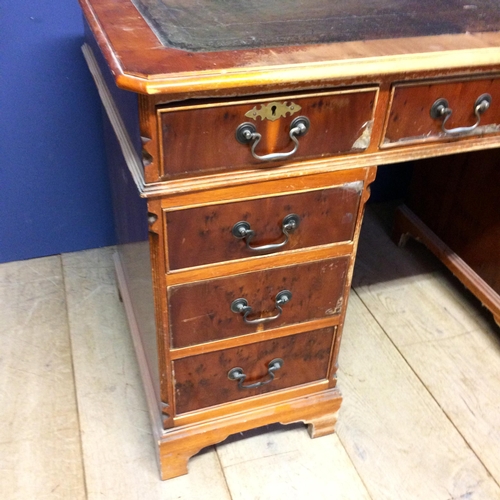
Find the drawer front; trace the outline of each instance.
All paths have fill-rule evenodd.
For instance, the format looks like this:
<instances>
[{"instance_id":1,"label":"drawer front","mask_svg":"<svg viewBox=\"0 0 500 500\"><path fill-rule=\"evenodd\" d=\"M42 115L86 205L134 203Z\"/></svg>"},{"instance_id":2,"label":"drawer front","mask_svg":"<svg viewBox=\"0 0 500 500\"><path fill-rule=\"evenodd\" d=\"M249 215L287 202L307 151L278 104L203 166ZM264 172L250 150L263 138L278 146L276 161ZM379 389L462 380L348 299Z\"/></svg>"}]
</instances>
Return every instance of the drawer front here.
<instances>
[{"instance_id":1,"label":"drawer front","mask_svg":"<svg viewBox=\"0 0 500 500\"><path fill-rule=\"evenodd\" d=\"M384 140L384 145L392 145L399 142L432 140L441 139L454 139L466 136L498 132L500 131L500 79L492 79L431 83L412 85L396 85L393 90L393 98ZM476 101L485 94L489 94L491 98L491 106L479 114L480 120L476 127L478 119L475 113ZM435 112L434 117L430 115L433 104L440 99L445 99L448 105ZM448 119L443 123L449 113Z\"/></svg>"},{"instance_id":2,"label":"drawer front","mask_svg":"<svg viewBox=\"0 0 500 500\"><path fill-rule=\"evenodd\" d=\"M271 252L291 250L351 240L353 236L360 199L363 188L363 181L356 181L334 188L283 196L181 210L166 213L168 248L168 268L172 270L266 254ZM233 233L233 228L239 221L245 221L255 234L251 239L236 237ZM283 222L288 215L298 215L298 226L292 231L283 230ZM264 245L278 245L286 241L286 232L290 232L285 245L269 250L259 250ZM250 247L258 249L252 250L247 247L247 239Z\"/></svg>"},{"instance_id":3,"label":"drawer front","mask_svg":"<svg viewBox=\"0 0 500 500\"><path fill-rule=\"evenodd\" d=\"M256 332L340 314L343 303L343 294L349 263L349 256L341 257L234 276L169 287L169 317L172 346L178 348ZM239 312L232 304L238 299L244 299L252 310L245 316L246 310ZM291 300L277 301L276 296L283 291L291 291ZM255 323L265 317L268 321Z\"/></svg>"},{"instance_id":4,"label":"drawer front","mask_svg":"<svg viewBox=\"0 0 500 500\"><path fill-rule=\"evenodd\" d=\"M326 378L334 332L333 327L229 349L181 359L174 361L174 371L176 406L176 413L179 414L277 390L312 382ZM254 388L240 387L239 380L229 380L228 373L234 368L239 368L246 377L241 386L269 382ZM269 370L270 363L277 359L282 360L282 366L275 370Z\"/></svg>"},{"instance_id":5,"label":"drawer front","mask_svg":"<svg viewBox=\"0 0 500 500\"><path fill-rule=\"evenodd\" d=\"M280 96L266 99L158 109L161 131L162 165L162 177L168 179L255 167L268 167L276 165L276 161L258 160L251 154L252 141L243 144L236 139L236 131L241 124L250 123L261 138L255 149L255 154L261 156L277 153L288 153L294 149L295 144L290 136L292 122L298 117L305 116L311 125L306 133L297 137L299 145L295 153L279 161L295 161L363 150L368 146L370 128L377 89L368 89L299 95Z\"/></svg>"}]
</instances>

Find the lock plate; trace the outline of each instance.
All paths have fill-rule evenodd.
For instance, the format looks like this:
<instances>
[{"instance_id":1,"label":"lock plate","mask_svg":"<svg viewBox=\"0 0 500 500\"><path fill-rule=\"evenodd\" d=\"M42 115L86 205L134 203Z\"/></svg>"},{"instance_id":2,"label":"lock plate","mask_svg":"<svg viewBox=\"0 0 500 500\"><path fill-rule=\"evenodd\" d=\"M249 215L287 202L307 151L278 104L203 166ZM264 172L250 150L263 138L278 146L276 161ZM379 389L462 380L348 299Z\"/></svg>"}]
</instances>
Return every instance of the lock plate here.
<instances>
[{"instance_id":1,"label":"lock plate","mask_svg":"<svg viewBox=\"0 0 500 500\"><path fill-rule=\"evenodd\" d=\"M274 121L280 118L293 115L302 109L300 106L292 102L291 103L274 101L267 104L263 104L258 107L256 106L245 114L245 116L256 121L259 117L261 120L267 120Z\"/></svg>"}]
</instances>

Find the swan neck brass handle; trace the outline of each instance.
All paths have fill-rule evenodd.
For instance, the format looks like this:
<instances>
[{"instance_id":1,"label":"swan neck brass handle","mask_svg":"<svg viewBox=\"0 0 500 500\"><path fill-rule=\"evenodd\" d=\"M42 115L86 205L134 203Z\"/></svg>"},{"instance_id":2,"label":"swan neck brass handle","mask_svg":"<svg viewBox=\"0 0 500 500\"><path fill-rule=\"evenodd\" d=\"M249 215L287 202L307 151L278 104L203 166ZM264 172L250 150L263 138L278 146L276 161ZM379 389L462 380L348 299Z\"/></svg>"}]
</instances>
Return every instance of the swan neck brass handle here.
<instances>
[{"instance_id":1,"label":"swan neck brass handle","mask_svg":"<svg viewBox=\"0 0 500 500\"><path fill-rule=\"evenodd\" d=\"M261 318L252 319L248 319L248 317L253 311L252 307L248 305L248 301L244 298L239 298L234 300L231 305L231 311L243 315L243 321L249 325L253 325L271 322L279 318L283 312L282 306L289 302L292 297L292 293L287 290L282 290L275 296L275 309L278 311L275 315Z\"/></svg>"},{"instance_id":2,"label":"swan neck brass handle","mask_svg":"<svg viewBox=\"0 0 500 500\"><path fill-rule=\"evenodd\" d=\"M242 368L238 367L232 368L228 373L228 379L238 381L238 389L251 389L260 387L268 384L275 379L275 372L283 366L284 362L281 358L277 358L268 363L268 371L267 376L270 377L266 380L257 382L250 384L244 385L244 382L247 376Z\"/></svg>"},{"instance_id":3,"label":"swan neck brass handle","mask_svg":"<svg viewBox=\"0 0 500 500\"><path fill-rule=\"evenodd\" d=\"M449 106L448 101L444 98L437 99L431 107L430 114L433 119L442 119L441 129L445 134L454 135L466 134L474 131L479 126L481 119L481 115L487 111L491 105L492 97L488 94L483 94L477 98L474 107L474 114L476 117L476 122L474 125L465 127L459 127L451 129L446 128L446 124L452 115L453 111Z\"/></svg>"},{"instance_id":4,"label":"swan neck brass handle","mask_svg":"<svg viewBox=\"0 0 500 500\"><path fill-rule=\"evenodd\" d=\"M301 220L297 214L287 214L282 221L281 229L285 238L281 243L271 244L255 247L250 246L251 242L256 235L255 231L253 230L248 222L244 221L237 222L233 227L231 232L235 238L244 239L248 250L252 252L266 252L275 250L283 247L288 243L290 235L296 230Z\"/></svg>"},{"instance_id":5,"label":"swan neck brass handle","mask_svg":"<svg viewBox=\"0 0 500 500\"><path fill-rule=\"evenodd\" d=\"M289 137L294 144L294 148L290 151L283 153L273 153L265 155L260 155L256 154L255 150L262 138L262 136L257 130L254 124L247 122L240 124L236 131L236 139L243 144L251 144L251 153L254 158L260 161L270 161L283 160L288 158L295 154L298 149L299 145L298 137L306 134L310 126L310 122L308 118L304 116L299 116L292 121L290 125Z\"/></svg>"}]
</instances>

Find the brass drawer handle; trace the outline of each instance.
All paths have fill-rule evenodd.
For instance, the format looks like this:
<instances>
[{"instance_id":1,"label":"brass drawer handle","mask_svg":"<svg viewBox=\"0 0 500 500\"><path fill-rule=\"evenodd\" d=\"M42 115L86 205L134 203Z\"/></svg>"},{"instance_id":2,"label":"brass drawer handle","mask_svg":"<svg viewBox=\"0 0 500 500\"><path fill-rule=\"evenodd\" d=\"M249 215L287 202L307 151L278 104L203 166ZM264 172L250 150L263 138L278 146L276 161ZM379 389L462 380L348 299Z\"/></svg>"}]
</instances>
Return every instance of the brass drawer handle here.
<instances>
[{"instance_id":1,"label":"brass drawer handle","mask_svg":"<svg viewBox=\"0 0 500 500\"><path fill-rule=\"evenodd\" d=\"M274 316L249 320L248 317L253 311L252 307L248 305L248 301L242 297L234 300L231 305L231 311L235 313L243 314L243 319L246 324L252 325L266 323L273 321L279 318L283 311L281 306L290 301L292 297L292 293L287 290L282 290L275 296L275 308L279 311Z\"/></svg>"},{"instance_id":2,"label":"brass drawer handle","mask_svg":"<svg viewBox=\"0 0 500 500\"><path fill-rule=\"evenodd\" d=\"M268 374L266 374L270 377L266 380L246 385L243 384L247 376L244 372L242 368L238 367L232 368L228 373L228 377L230 380L234 380L238 381L238 389L251 389L263 386L272 382L275 378L275 372L283 366L284 362L281 358L276 358L271 361L268 365Z\"/></svg>"},{"instance_id":3,"label":"brass drawer handle","mask_svg":"<svg viewBox=\"0 0 500 500\"><path fill-rule=\"evenodd\" d=\"M246 122L239 125L236 131L236 139L243 144L248 144L252 143L251 150L252 156L256 159L262 161L269 161L280 160L288 158L294 154L298 150L299 144L297 137L301 136L306 134L310 126L310 122L308 118L304 116L301 116L296 118L291 122L289 136L295 145L291 151L284 153L273 153L261 156L255 153L255 150L262 137L258 132L254 124Z\"/></svg>"},{"instance_id":4,"label":"brass drawer handle","mask_svg":"<svg viewBox=\"0 0 500 500\"><path fill-rule=\"evenodd\" d=\"M446 134L453 135L464 134L472 132L479 126L481 119L481 115L489 109L492 99L489 94L484 94L477 98L474 107L474 113L476 117L476 122L474 125L466 127L459 127L451 129L446 129L446 124L453 112L447 100L443 98L437 99L431 107L430 114L433 119L443 119L441 126L442 131Z\"/></svg>"},{"instance_id":5,"label":"brass drawer handle","mask_svg":"<svg viewBox=\"0 0 500 500\"><path fill-rule=\"evenodd\" d=\"M255 231L252 230L250 225L248 222L244 221L237 222L233 227L231 231L234 237L245 240L247 249L253 252L265 252L278 249L284 246L288 243L290 234L294 232L299 225L300 219L298 215L294 214L290 214L285 216L282 222L282 231L285 236L285 240L280 243L264 245L259 247L254 247L250 246L250 243L255 236Z\"/></svg>"}]
</instances>

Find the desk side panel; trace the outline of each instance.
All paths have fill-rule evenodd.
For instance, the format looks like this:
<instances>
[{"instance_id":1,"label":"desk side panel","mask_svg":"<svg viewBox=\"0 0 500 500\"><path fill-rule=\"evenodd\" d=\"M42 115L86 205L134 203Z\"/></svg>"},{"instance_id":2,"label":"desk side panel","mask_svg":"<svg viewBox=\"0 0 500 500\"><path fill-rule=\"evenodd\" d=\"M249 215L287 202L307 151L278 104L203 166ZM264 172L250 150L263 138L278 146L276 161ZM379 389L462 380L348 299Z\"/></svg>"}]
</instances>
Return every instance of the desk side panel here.
<instances>
[{"instance_id":1,"label":"desk side panel","mask_svg":"<svg viewBox=\"0 0 500 500\"><path fill-rule=\"evenodd\" d=\"M117 248L132 304L133 312L137 323L151 378L158 401L160 400L158 353L155 317L155 306L153 289L153 268L150 256L147 201L139 196L136 186L127 167L119 144L108 118L104 115L104 124L108 162L111 180L113 205L116 233L118 244Z\"/></svg>"},{"instance_id":2,"label":"desk side panel","mask_svg":"<svg viewBox=\"0 0 500 500\"><path fill-rule=\"evenodd\" d=\"M100 72L116 106L120 113L121 118L129 136L133 142L133 146L140 157L142 153L142 148L140 136L138 97L135 93L123 90L118 88L115 83L115 77L109 68L93 34L87 22L84 20L84 32L85 42L91 49L99 68Z\"/></svg>"},{"instance_id":3,"label":"desk side panel","mask_svg":"<svg viewBox=\"0 0 500 500\"><path fill-rule=\"evenodd\" d=\"M500 295L500 206L498 202L500 198L500 150L495 150L456 155L416 162L408 205L417 216L449 247L475 271L496 293Z\"/></svg>"},{"instance_id":4,"label":"desk side panel","mask_svg":"<svg viewBox=\"0 0 500 500\"><path fill-rule=\"evenodd\" d=\"M148 209L146 200L140 198L136 184L127 164L121 145L105 111L103 111L104 119L104 133L106 140L106 147L111 185L116 236L118 244L118 253L125 278L147 363L147 371L150 375L157 401L160 400L158 353L155 317L154 292L152 272L153 268L150 256L148 224ZM87 23L85 21L85 43L90 49L97 64L101 81L106 87L114 109L119 117L122 125L121 134L127 136L132 146L132 152L138 159L142 158L142 144L140 131L139 102L137 94L119 89L115 83L115 78L105 60L94 36Z\"/></svg>"}]
</instances>

